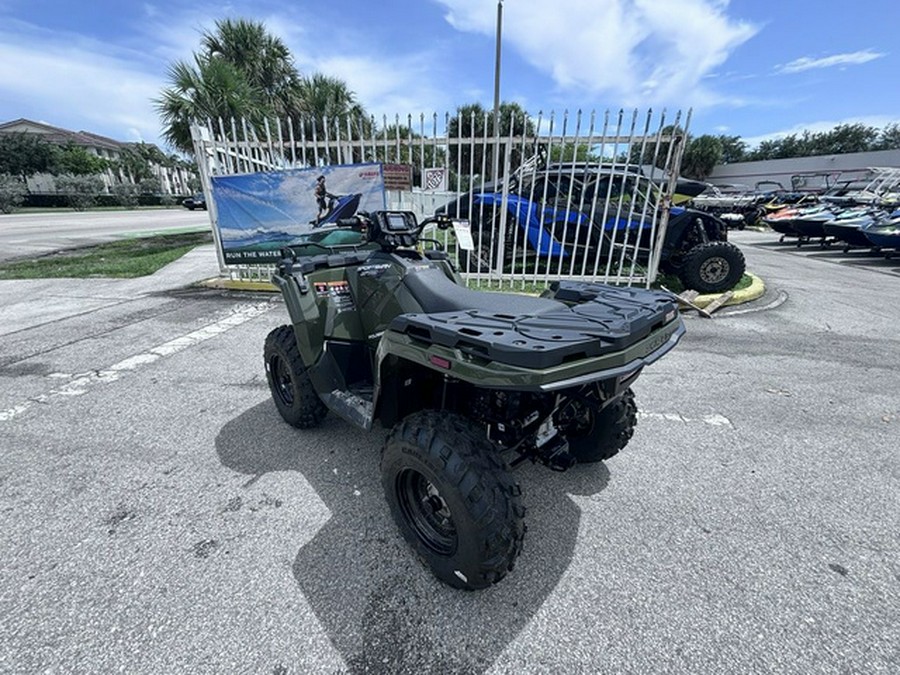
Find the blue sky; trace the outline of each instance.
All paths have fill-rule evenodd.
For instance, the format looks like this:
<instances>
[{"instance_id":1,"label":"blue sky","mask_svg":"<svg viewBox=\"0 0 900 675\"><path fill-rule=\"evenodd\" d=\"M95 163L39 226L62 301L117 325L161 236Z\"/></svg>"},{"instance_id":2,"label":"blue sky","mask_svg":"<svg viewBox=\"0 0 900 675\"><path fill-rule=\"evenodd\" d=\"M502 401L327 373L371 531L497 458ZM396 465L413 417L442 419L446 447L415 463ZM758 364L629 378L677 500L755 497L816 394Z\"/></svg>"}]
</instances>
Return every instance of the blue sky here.
<instances>
[{"instance_id":1,"label":"blue sky","mask_svg":"<svg viewBox=\"0 0 900 675\"><path fill-rule=\"evenodd\" d=\"M900 121L900 47L895 47L900 6L896 0L841 1L829 0L504 0L502 99L520 102L529 112L631 108L694 109L691 132L737 134L752 143L787 132L827 130L839 123L860 122L876 126ZM158 141L161 129L151 101L166 84L167 66L176 59L188 59L199 46L199 34L221 17L260 19L289 45L302 73L319 71L345 79L367 109L378 116L453 111L457 105L476 101L492 106L496 0L330 0L198 2L107 0L0 0L0 122L24 117L75 130L90 131L121 140Z\"/></svg>"}]
</instances>

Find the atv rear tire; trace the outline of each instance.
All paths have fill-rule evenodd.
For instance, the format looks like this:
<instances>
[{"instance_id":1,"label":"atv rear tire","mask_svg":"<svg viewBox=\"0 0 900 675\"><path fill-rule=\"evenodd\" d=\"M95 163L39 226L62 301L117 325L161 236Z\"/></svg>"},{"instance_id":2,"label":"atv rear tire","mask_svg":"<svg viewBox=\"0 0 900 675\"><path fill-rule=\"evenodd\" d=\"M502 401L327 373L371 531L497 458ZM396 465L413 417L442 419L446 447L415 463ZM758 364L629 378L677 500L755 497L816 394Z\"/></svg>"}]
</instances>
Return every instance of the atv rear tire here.
<instances>
[{"instance_id":1,"label":"atv rear tire","mask_svg":"<svg viewBox=\"0 0 900 675\"><path fill-rule=\"evenodd\" d=\"M386 441L381 460L382 483L391 512L403 536L439 579L453 587L469 590L485 588L500 580L512 569L522 547L525 529L521 492L505 462L483 433L461 416L433 411L423 411L410 415L394 427Z\"/></svg>"},{"instance_id":2,"label":"atv rear tire","mask_svg":"<svg viewBox=\"0 0 900 675\"><path fill-rule=\"evenodd\" d=\"M279 412L286 422L297 428L311 428L319 425L327 413L327 409L316 393L298 351L293 326L282 325L270 332L265 341L264 355L266 375L272 397Z\"/></svg>"},{"instance_id":3,"label":"atv rear tire","mask_svg":"<svg viewBox=\"0 0 900 675\"><path fill-rule=\"evenodd\" d=\"M745 272L746 266L743 254L738 247L729 242L717 241L698 245L687 252L684 257L684 261L679 271L679 277L685 287L704 293L719 293L732 289L740 280Z\"/></svg>"},{"instance_id":4,"label":"atv rear tire","mask_svg":"<svg viewBox=\"0 0 900 675\"><path fill-rule=\"evenodd\" d=\"M580 463L593 463L606 460L614 456L627 445L634 433L637 409L633 391L629 388L617 399L597 412L593 399L589 397L582 399L573 398L557 415L557 422L569 443L569 452Z\"/></svg>"}]
</instances>

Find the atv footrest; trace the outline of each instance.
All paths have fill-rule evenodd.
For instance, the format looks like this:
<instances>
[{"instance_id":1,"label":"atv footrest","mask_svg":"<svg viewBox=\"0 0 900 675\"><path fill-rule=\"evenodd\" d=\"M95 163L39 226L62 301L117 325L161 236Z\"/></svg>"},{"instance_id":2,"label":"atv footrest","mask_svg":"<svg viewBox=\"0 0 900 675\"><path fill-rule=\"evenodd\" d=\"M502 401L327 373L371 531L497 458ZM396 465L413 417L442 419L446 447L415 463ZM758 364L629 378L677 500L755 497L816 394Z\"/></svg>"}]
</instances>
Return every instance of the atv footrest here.
<instances>
[{"instance_id":1,"label":"atv footrest","mask_svg":"<svg viewBox=\"0 0 900 675\"><path fill-rule=\"evenodd\" d=\"M323 402L334 412L349 422L363 428L371 428L374 407L371 398L367 399L349 392L337 390L321 395Z\"/></svg>"}]
</instances>

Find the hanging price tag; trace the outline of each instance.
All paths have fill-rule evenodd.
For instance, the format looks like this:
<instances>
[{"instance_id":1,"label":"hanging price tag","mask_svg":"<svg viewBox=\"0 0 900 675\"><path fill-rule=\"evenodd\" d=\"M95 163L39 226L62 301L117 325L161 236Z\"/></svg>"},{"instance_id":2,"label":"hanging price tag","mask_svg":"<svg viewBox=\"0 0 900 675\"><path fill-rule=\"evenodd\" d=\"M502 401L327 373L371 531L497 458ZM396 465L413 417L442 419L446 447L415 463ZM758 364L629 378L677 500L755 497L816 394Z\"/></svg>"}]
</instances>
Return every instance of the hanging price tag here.
<instances>
[{"instance_id":1,"label":"hanging price tag","mask_svg":"<svg viewBox=\"0 0 900 675\"><path fill-rule=\"evenodd\" d=\"M466 251L471 251L475 248L469 221L453 221L453 227L459 248Z\"/></svg>"}]
</instances>

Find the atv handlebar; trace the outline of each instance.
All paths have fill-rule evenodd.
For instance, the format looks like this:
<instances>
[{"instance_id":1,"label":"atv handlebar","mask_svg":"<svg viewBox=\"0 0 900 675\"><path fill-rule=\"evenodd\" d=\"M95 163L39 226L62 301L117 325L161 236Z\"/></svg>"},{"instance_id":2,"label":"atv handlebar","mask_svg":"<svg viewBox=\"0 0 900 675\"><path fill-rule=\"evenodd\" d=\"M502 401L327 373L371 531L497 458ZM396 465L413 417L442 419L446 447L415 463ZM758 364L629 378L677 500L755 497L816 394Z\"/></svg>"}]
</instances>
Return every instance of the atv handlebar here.
<instances>
[{"instance_id":1,"label":"atv handlebar","mask_svg":"<svg viewBox=\"0 0 900 675\"><path fill-rule=\"evenodd\" d=\"M360 211L351 217L338 219L334 222L338 228L351 230L362 233L367 241L380 245L383 250L391 251L399 247L415 247L419 240L419 236L424 228L430 225L436 225L439 230L447 230L460 220L445 214L436 214L419 222L412 211L379 210L371 212Z\"/></svg>"}]
</instances>

